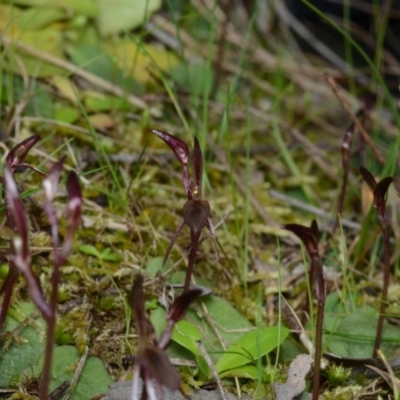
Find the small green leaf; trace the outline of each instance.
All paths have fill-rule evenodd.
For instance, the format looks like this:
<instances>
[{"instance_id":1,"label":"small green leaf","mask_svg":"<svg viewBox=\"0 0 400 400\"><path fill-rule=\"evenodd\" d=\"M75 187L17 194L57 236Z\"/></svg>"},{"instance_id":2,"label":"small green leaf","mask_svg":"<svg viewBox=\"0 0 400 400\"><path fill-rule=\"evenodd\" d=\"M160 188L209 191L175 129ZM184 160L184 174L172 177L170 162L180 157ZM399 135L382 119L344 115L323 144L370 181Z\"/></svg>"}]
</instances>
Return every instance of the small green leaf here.
<instances>
[{"instance_id":1,"label":"small green leaf","mask_svg":"<svg viewBox=\"0 0 400 400\"><path fill-rule=\"evenodd\" d=\"M156 275L158 271L164 271L169 268L170 268L171 264L167 261L164 266L163 263L163 257L155 257L150 259L147 263L145 267L146 272L151 278L155 278Z\"/></svg>"},{"instance_id":2,"label":"small green leaf","mask_svg":"<svg viewBox=\"0 0 400 400\"><path fill-rule=\"evenodd\" d=\"M161 0L98 0L99 14L97 22L102 35L106 35L120 31L133 29L142 25L151 14L160 8L161 4Z\"/></svg>"},{"instance_id":3,"label":"small green leaf","mask_svg":"<svg viewBox=\"0 0 400 400\"><path fill-rule=\"evenodd\" d=\"M257 366L251 365L243 365L237 368L231 369L225 371L220 374L219 375L220 378L231 377L238 377L255 380L255 381L259 381L261 377L262 382L267 380L267 376L264 370L256 367Z\"/></svg>"},{"instance_id":4,"label":"small green leaf","mask_svg":"<svg viewBox=\"0 0 400 400\"><path fill-rule=\"evenodd\" d=\"M125 111L130 109L131 105L125 98L117 98L109 96L104 95L100 96L99 95L93 96L93 94L89 92L90 93L86 93L84 101L85 107L89 111L116 111L118 110ZM140 90L136 90L136 94ZM121 85L124 87L127 85Z\"/></svg>"},{"instance_id":5,"label":"small green leaf","mask_svg":"<svg viewBox=\"0 0 400 400\"><path fill-rule=\"evenodd\" d=\"M206 379L211 379L212 375L209 367L205 359L202 355L200 355L196 357L196 361L199 368L199 369L204 376L208 378Z\"/></svg>"},{"instance_id":6,"label":"small green leaf","mask_svg":"<svg viewBox=\"0 0 400 400\"><path fill-rule=\"evenodd\" d=\"M65 107L67 106L63 107L60 107L56 109L55 114L55 118L58 122L59 121L72 124L73 123L79 118L80 114L80 113L76 108L70 107Z\"/></svg>"},{"instance_id":7,"label":"small green leaf","mask_svg":"<svg viewBox=\"0 0 400 400\"><path fill-rule=\"evenodd\" d=\"M251 328L252 324L227 301L217 296L210 295L200 300L206 306L211 321L214 321L215 326L224 328L223 329L217 328L222 339L228 345L235 343L243 334L243 330ZM190 308L187 313L187 319L191 321L203 333L202 342L213 361L218 360L224 352L219 340L210 326L206 319L201 317L194 309ZM203 280L196 279L197 282L203 284Z\"/></svg>"},{"instance_id":8,"label":"small green leaf","mask_svg":"<svg viewBox=\"0 0 400 400\"><path fill-rule=\"evenodd\" d=\"M202 339L202 335L196 326L185 320L181 320L175 327L172 336L172 340L187 349L196 356L200 356L200 352L195 342Z\"/></svg>"},{"instance_id":9,"label":"small green leaf","mask_svg":"<svg viewBox=\"0 0 400 400\"><path fill-rule=\"evenodd\" d=\"M160 337L166 325L166 317L167 313L163 307L160 306L151 312L150 316L150 320L154 328L156 335L157 338L161 338Z\"/></svg>"},{"instance_id":10,"label":"small green leaf","mask_svg":"<svg viewBox=\"0 0 400 400\"><path fill-rule=\"evenodd\" d=\"M94 246L90 245L82 245L78 247L80 251L86 254L91 255L99 259L101 259L101 254Z\"/></svg>"},{"instance_id":11,"label":"small green leaf","mask_svg":"<svg viewBox=\"0 0 400 400\"><path fill-rule=\"evenodd\" d=\"M101 254L100 258L105 261L116 262L117 262L121 261L121 257L117 254L115 254L111 253L112 249L110 248L105 248L101 253Z\"/></svg>"},{"instance_id":12,"label":"small green leaf","mask_svg":"<svg viewBox=\"0 0 400 400\"><path fill-rule=\"evenodd\" d=\"M225 353L220 359L215 366L218 373L247 364L269 353L282 343L288 335L289 331L286 327L273 327L259 328L244 335L235 343L227 349Z\"/></svg>"}]
</instances>

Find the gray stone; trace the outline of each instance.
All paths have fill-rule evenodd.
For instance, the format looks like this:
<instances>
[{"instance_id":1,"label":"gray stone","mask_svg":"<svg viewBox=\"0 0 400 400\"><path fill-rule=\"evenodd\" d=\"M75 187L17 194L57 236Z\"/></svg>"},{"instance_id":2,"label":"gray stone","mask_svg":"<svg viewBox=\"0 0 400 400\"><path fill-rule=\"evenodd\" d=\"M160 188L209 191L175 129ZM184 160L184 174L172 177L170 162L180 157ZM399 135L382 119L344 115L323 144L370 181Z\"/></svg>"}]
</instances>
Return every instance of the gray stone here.
<instances>
[{"instance_id":1,"label":"gray stone","mask_svg":"<svg viewBox=\"0 0 400 400\"><path fill-rule=\"evenodd\" d=\"M131 400L132 381L126 381L122 382L118 382L114 383L110 386L110 390L108 394L101 399L104 400ZM209 391L203 390L199 390L192 393L189 397L190 400L222 400L221 393L217 390ZM188 400L179 392L172 392L164 387L164 393L163 400ZM227 400L237 400L237 396L230 393L226 393L225 396ZM243 395L241 400L248 400L250 399L247 395Z\"/></svg>"}]
</instances>

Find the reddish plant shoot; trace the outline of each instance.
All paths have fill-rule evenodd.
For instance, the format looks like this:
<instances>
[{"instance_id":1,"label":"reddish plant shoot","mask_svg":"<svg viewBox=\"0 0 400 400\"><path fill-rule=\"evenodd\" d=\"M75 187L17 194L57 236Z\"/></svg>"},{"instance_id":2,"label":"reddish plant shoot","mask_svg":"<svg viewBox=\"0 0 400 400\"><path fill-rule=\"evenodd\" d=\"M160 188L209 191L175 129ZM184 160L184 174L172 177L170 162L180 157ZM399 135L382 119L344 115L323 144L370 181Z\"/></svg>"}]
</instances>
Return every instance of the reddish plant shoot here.
<instances>
[{"instance_id":1,"label":"reddish plant shoot","mask_svg":"<svg viewBox=\"0 0 400 400\"><path fill-rule=\"evenodd\" d=\"M29 251L29 246L28 227L26 215L24 207L20 199L16 184L9 168L6 164L3 171L4 175L4 185L6 200L11 213L12 223L15 233L15 235L12 240L13 248L13 254L11 255L12 263L23 275L27 283L30 296L32 300L46 320L51 316L51 311L49 306L45 301L38 279L34 274L31 267L31 259Z\"/></svg>"},{"instance_id":2,"label":"reddish plant shoot","mask_svg":"<svg viewBox=\"0 0 400 400\"><path fill-rule=\"evenodd\" d=\"M134 313L139 336L139 349L137 355L137 363L134 370L134 375L132 391L132 400L140 400L139 387L139 378L141 377L143 381L143 393L141 398L147 398L151 400L163 399L162 387L164 386L175 392L180 389L181 381L179 375L166 355L165 350L168 346L170 342L174 326L184 315L190 304L198 298L203 292L198 289L193 289L185 292L175 300L167 316L167 327L161 336L160 341L157 340L154 329L149 319L147 318L145 308L145 299L143 289L143 275L137 275L133 285L129 303ZM156 390L153 385L153 380L155 380Z\"/></svg>"},{"instance_id":3,"label":"reddish plant shoot","mask_svg":"<svg viewBox=\"0 0 400 400\"><path fill-rule=\"evenodd\" d=\"M180 139L166 132L160 131L161 130L152 129L151 131L163 140L171 149L174 153L176 158L181 164L183 168L183 183L186 195L189 200L193 199L192 198L191 180L190 177L188 164L189 156L189 151L188 147L186 143Z\"/></svg>"},{"instance_id":4,"label":"reddish plant shoot","mask_svg":"<svg viewBox=\"0 0 400 400\"><path fill-rule=\"evenodd\" d=\"M342 160L343 174L340 194L337 209L337 213L334 224L331 231L331 235L334 235L339 223L339 216L341 216L343 212L345 195L346 195L348 183L348 179L350 171L351 147L355 131L356 126L355 122L352 122L346 131L342 141L341 150ZM368 115L369 111L374 107L375 103L375 97L370 95L366 95L364 99L364 103L363 105L356 114L356 117L360 119Z\"/></svg>"},{"instance_id":5,"label":"reddish plant shoot","mask_svg":"<svg viewBox=\"0 0 400 400\"><path fill-rule=\"evenodd\" d=\"M388 290L390 277L390 260L391 256L390 245L390 224L386 208L387 191L394 179L393 177L387 177L382 179L378 184L372 174L364 167L360 167L360 173L374 195L374 206L377 211L378 223L382 233L384 244L384 273L379 316L375 341L373 357L377 357L381 344L383 329L384 317L387 301Z\"/></svg>"},{"instance_id":6,"label":"reddish plant shoot","mask_svg":"<svg viewBox=\"0 0 400 400\"><path fill-rule=\"evenodd\" d=\"M43 172L29 164L23 162L31 148L40 140L40 136L36 135L33 135L15 146L7 155L5 164L8 168L12 178L15 172L18 167L25 167L37 172L42 175L46 175ZM9 260L9 271L5 280L0 289L0 295L4 294L3 299L2 306L0 310L0 330L2 329L10 304L13 287L18 277L18 270L12 258ZM0 181L3 185L5 190L5 209L7 224L12 231L17 232L17 227L13 215L16 211L12 211L11 198L7 193L7 189L4 178L0 176ZM14 244L12 240L10 243L10 250L11 254L14 254ZM9 184L13 190L14 179L8 179ZM14 204L14 209L19 206ZM20 216L20 211L16 213ZM38 293L37 296L41 296Z\"/></svg>"},{"instance_id":7,"label":"reddish plant shoot","mask_svg":"<svg viewBox=\"0 0 400 400\"><path fill-rule=\"evenodd\" d=\"M313 220L310 227L296 224L287 224L282 227L292 232L303 242L310 259L310 285L313 289L317 302L317 313L315 333L315 344L314 367L313 387L312 396L312 400L318 400L320 389L320 376L322 352L322 339L323 327L324 311L326 296L326 286L323 271L323 264L318 249L320 234L317 223Z\"/></svg>"},{"instance_id":8,"label":"reddish plant shoot","mask_svg":"<svg viewBox=\"0 0 400 400\"><path fill-rule=\"evenodd\" d=\"M74 171L71 171L68 176L67 181L67 207L66 216L68 229L63 243L62 248L61 256L64 261L68 256L72 248L73 241L75 233L78 228L80 224L81 218L83 201L78 176Z\"/></svg>"},{"instance_id":9,"label":"reddish plant shoot","mask_svg":"<svg viewBox=\"0 0 400 400\"><path fill-rule=\"evenodd\" d=\"M193 188L188 168L189 152L188 147L185 142L168 133L152 128L152 132L162 139L173 151L177 159L183 165L183 183L187 200L183 208L183 220L179 225L172 238L166 251L164 258L165 263L177 238L185 225L189 227L190 233L191 243L188 260L188 265L184 287L184 291L189 290L191 278L193 273L194 265L197 254L197 250L199 241L203 228L207 227L210 232L218 261L221 265L215 234L215 230L210 218L210 206L208 201L202 199L202 193L201 189L203 169L203 157L200 145L196 136L194 139L194 146L192 155L193 161L194 183Z\"/></svg>"},{"instance_id":10,"label":"reddish plant shoot","mask_svg":"<svg viewBox=\"0 0 400 400\"><path fill-rule=\"evenodd\" d=\"M344 204L344 200L346 195L348 183L348 179L350 172L350 151L354 133L355 129L355 123L353 122L348 128L343 138L341 149L342 161L343 173L341 189L338 202L337 213L334 224L332 228L331 234L334 235L339 223L339 216L341 216L343 212Z\"/></svg>"},{"instance_id":11,"label":"reddish plant shoot","mask_svg":"<svg viewBox=\"0 0 400 400\"><path fill-rule=\"evenodd\" d=\"M44 208L50 223L54 257L54 263L52 279L52 289L50 303L51 315L47 320L48 327L46 344L45 361L40 384L40 399L47 399L47 393L50 380L50 374L53 351L53 342L56 320L56 313L58 290L60 275L60 268L65 262L71 251L74 236L80 222L82 206L82 197L78 178L74 171L70 172L67 181L67 205L66 209L67 229L64 240L60 248L58 229L59 225L54 204L54 202L58 189L59 182L65 160L65 156L61 160L54 164L49 173L42 183L46 200Z\"/></svg>"},{"instance_id":12,"label":"reddish plant shoot","mask_svg":"<svg viewBox=\"0 0 400 400\"><path fill-rule=\"evenodd\" d=\"M33 135L16 145L8 154L6 158L6 163L10 169L13 174L18 167L24 167L32 170L44 176L46 175L42 171L35 167L29 164L23 162L25 158L31 149L40 139L40 135Z\"/></svg>"},{"instance_id":13,"label":"reddish plant shoot","mask_svg":"<svg viewBox=\"0 0 400 400\"><path fill-rule=\"evenodd\" d=\"M59 181L63 168L65 157L64 157L55 163L48 174L42 182L43 191L45 199L44 209L49 220L50 225L51 229L51 234L54 248L59 248L58 229L58 223L55 210L53 203L57 193Z\"/></svg>"}]
</instances>

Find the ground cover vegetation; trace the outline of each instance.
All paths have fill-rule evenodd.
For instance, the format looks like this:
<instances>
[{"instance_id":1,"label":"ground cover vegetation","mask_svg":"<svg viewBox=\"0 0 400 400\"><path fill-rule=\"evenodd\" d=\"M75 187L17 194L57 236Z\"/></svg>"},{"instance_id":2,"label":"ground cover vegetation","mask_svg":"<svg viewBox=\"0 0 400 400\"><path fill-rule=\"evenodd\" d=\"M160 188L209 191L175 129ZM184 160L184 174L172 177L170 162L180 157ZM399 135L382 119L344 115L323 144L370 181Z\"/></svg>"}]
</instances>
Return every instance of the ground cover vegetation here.
<instances>
[{"instance_id":1,"label":"ground cover vegetation","mask_svg":"<svg viewBox=\"0 0 400 400\"><path fill-rule=\"evenodd\" d=\"M12 399L101 399L112 382L132 379L132 399L161 399L164 387L186 394L198 388L216 389L224 399L227 392L256 399L290 399L309 394L311 399L399 399L400 332L399 247L399 151L400 147L399 80L398 15L395 2L364 2L350 7L350 1L324 9L328 2L283 2L220 0L166 1L151 0L1 1L0 6L0 112L2 217L0 249L0 397Z\"/></svg>"}]
</instances>

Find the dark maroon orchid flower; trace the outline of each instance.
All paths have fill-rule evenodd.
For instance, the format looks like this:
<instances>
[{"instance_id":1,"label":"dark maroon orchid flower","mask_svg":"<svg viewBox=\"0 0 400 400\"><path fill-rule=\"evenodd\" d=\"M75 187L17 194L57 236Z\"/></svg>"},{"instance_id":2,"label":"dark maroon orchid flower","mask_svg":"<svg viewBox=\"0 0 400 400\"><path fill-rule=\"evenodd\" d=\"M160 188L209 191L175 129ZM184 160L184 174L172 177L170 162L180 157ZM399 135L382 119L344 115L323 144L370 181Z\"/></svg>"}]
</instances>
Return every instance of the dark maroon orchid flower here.
<instances>
[{"instance_id":1,"label":"dark maroon orchid flower","mask_svg":"<svg viewBox=\"0 0 400 400\"><path fill-rule=\"evenodd\" d=\"M28 290L32 300L42 314L47 320L51 315L51 311L49 306L45 300L38 280L31 268L31 259L29 251L29 243L27 219L24 207L20 199L16 184L9 168L6 164L3 171L4 175L4 189L8 206L11 212L15 234L12 240L13 253L11 256L11 262L22 274L26 281L28 286Z\"/></svg>"},{"instance_id":2,"label":"dark maroon orchid flower","mask_svg":"<svg viewBox=\"0 0 400 400\"><path fill-rule=\"evenodd\" d=\"M185 142L178 138L168 133L152 128L152 132L162 139L172 150L183 168L183 183L186 195L188 199L183 208L183 220L179 225L171 240L164 257L164 263L165 263L177 238L185 225L189 227L191 242L187 272L184 287L184 292L189 289L192 274L196 257L198 244L203 227L207 227L210 232L213 241L214 247L219 263L221 263L218 250L215 234L215 230L210 218L210 206L208 201L202 199L201 187L203 168L203 156L198 139L194 137L194 146L192 155L193 161L194 183L193 188L191 181L188 164L189 160L189 149Z\"/></svg>"},{"instance_id":3,"label":"dark maroon orchid flower","mask_svg":"<svg viewBox=\"0 0 400 400\"><path fill-rule=\"evenodd\" d=\"M292 232L303 242L303 243L310 258L310 286L313 288L315 296L317 299L317 315L315 333L315 344L314 367L313 390L312 396L313 400L318 400L320 388L320 374L322 351L322 341L323 325L324 311L326 296L326 287L323 272L323 264L318 249L320 234L317 223L313 220L310 227L297 224L287 224L282 227Z\"/></svg>"},{"instance_id":4,"label":"dark maroon orchid flower","mask_svg":"<svg viewBox=\"0 0 400 400\"><path fill-rule=\"evenodd\" d=\"M393 182L394 178L392 177L383 178L378 184L372 174L364 167L360 167L360 173L374 195L374 207L377 209L378 223L382 232L384 244L384 274L379 316L373 356L376 357L381 343L384 319L384 315L386 307L390 275L390 260L391 256L390 247L390 225L387 213L386 206L387 192L391 183Z\"/></svg>"},{"instance_id":5,"label":"dark maroon orchid flower","mask_svg":"<svg viewBox=\"0 0 400 400\"><path fill-rule=\"evenodd\" d=\"M167 325L159 341L157 340L153 326L149 319L147 318L145 308L145 301L143 289L143 275L138 275L135 279L130 297L130 305L134 313L139 336L139 349L137 355L137 362L135 367L132 391L132 400L157 400L163 398L162 387L165 386L171 390L176 391L180 389L181 381L179 375L166 355L165 350L169 345L175 324L183 317L191 303L204 293L199 289L192 289L185 292L177 298L171 307L167 316ZM143 381L143 387L142 396L139 395L139 378L141 377ZM153 385L153 380L155 381L156 389Z\"/></svg>"}]
</instances>

